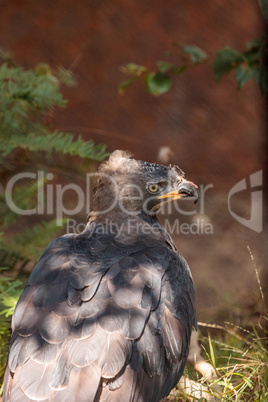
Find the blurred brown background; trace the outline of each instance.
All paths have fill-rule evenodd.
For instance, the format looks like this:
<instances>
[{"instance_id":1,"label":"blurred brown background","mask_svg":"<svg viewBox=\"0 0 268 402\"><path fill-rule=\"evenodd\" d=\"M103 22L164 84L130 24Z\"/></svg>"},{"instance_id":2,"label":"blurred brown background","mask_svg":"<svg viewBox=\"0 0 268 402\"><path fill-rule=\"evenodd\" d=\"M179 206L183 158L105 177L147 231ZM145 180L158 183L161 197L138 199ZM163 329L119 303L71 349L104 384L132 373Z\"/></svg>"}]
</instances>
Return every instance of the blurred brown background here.
<instances>
[{"instance_id":1,"label":"blurred brown background","mask_svg":"<svg viewBox=\"0 0 268 402\"><path fill-rule=\"evenodd\" d=\"M213 184L206 194L204 212L197 206L197 216L179 216L180 223L193 223L200 217L213 226L213 234L195 234L174 236L178 247L190 264L196 285L198 317L200 321L210 321L235 320L241 324L257 316L260 308L260 296L253 266L247 248L249 244L259 271L264 267L263 242L263 232L258 233L242 225L232 217L228 210L228 193L235 184L245 178L264 167L265 143L264 105L259 90L254 82L249 81L241 91L237 91L233 74L224 78L218 85L213 75L212 62L217 51L224 46L228 45L240 51L244 50L246 42L262 35L262 19L257 0L216 0L212 1L180 0L115 0L92 0L75 2L70 0L0 0L0 47L12 52L18 62L29 68L44 61L54 67L63 66L74 71L77 82L75 87L61 89L69 102L66 110L54 112L53 125L61 130L82 133L84 138L106 143L110 152L118 148L131 151L136 158L154 162L159 161L159 149L164 146L170 146L169 163L177 164L186 172L186 176L199 185ZM130 61L153 68L173 41L200 46L210 54L209 62L199 66L193 66L182 75L174 79L171 91L160 97L155 97L145 92L142 83L138 82L126 91L125 95L118 95L117 85L123 78L119 68ZM244 191L233 198L232 208L237 214L250 219L250 191Z\"/></svg>"}]
</instances>

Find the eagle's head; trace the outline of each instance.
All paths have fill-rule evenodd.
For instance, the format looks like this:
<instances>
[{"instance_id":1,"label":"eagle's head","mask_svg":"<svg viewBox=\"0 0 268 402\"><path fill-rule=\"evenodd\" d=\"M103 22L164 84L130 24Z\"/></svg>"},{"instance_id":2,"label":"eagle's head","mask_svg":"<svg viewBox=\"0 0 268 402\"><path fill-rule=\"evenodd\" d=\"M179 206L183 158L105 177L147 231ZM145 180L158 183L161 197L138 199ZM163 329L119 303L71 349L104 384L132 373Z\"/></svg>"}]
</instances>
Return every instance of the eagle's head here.
<instances>
[{"instance_id":1,"label":"eagle's head","mask_svg":"<svg viewBox=\"0 0 268 402\"><path fill-rule=\"evenodd\" d=\"M191 198L197 203L198 197L198 187L193 183L185 179L183 171L177 166L167 166L135 160L126 152L117 150L112 153L107 161L102 164L96 174L97 178L97 184L94 190L93 203L93 213L106 214L113 211L133 214L137 214L142 211L153 216L163 204L170 201L186 197Z\"/></svg>"}]
</instances>

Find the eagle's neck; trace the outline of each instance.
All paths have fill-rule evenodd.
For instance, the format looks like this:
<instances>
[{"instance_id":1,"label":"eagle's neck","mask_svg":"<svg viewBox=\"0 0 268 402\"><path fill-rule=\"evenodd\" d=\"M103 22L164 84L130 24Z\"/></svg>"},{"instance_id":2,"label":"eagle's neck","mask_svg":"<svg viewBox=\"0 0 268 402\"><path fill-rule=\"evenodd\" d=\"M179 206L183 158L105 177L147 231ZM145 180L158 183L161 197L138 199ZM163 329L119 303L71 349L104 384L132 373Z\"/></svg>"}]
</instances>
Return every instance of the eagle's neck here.
<instances>
[{"instance_id":1,"label":"eagle's neck","mask_svg":"<svg viewBox=\"0 0 268 402\"><path fill-rule=\"evenodd\" d=\"M162 232L163 227L160 224L155 216L150 216L144 212L141 212L137 214L130 214L117 211L117 213L112 213L105 215L92 215L89 220L86 230L90 230L96 231L102 234L106 234L113 238L128 242L140 240L145 242L150 239L162 242L164 240Z\"/></svg>"}]
</instances>

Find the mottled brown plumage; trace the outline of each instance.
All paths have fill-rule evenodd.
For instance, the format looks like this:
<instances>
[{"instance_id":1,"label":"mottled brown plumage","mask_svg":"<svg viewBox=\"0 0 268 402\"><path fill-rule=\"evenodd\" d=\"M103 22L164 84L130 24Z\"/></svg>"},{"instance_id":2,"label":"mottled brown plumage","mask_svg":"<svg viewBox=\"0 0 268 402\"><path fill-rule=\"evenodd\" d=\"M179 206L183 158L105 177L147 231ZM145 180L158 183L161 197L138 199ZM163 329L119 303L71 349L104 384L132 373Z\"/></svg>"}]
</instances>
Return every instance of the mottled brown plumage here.
<instances>
[{"instance_id":1,"label":"mottled brown plumage","mask_svg":"<svg viewBox=\"0 0 268 402\"><path fill-rule=\"evenodd\" d=\"M193 283L188 265L163 227L158 223L155 214L161 203L184 196L197 196L196 186L186 181L178 168L145 163L131 159L127 154L116 151L100 169L90 219L85 231L79 235L69 234L54 240L43 253L34 269L20 298L13 316L9 357L5 375L3 402L22 402L39 400L53 402L85 402L110 401L127 402L134 401L155 402L166 396L177 383L183 372L187 357L192 326L196 326ZM107 211L115 199L115 204L112 209Z\"/></svg>"}]
</instances>

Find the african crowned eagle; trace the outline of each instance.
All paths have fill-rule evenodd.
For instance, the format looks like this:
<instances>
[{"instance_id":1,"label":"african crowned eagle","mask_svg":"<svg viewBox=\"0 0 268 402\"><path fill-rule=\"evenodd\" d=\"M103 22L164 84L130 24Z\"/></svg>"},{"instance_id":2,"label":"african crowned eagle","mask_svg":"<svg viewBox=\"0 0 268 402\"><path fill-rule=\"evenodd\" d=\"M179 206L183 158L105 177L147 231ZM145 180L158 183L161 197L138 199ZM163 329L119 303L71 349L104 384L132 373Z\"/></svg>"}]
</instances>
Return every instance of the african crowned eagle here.
<instances>
[{"instance_id":1,"label":"african crowned eagle","mask_svg":"<svg viewBox=\"0 0 268 402\"><path fill-rule=\"evenodd\" d=\"M186 261L176 248L170 236L157 220L156 213L163 203L184 197L198 199L197 186L185 179L182 171L176 166L165 166L134 160L124 151L116 151L99 168L89 221L82 234L67 234L53 241L44 251L35 267L17 304L12 320L12 332L9 355L4 382L4 402L47 401L52 402L90 402L107 401L128 402L132 401L155 402L168 395L183 373L188 353L192 328L197 326L194 302L194 288L191 273Z\"/></svg>"}]
</instances>

